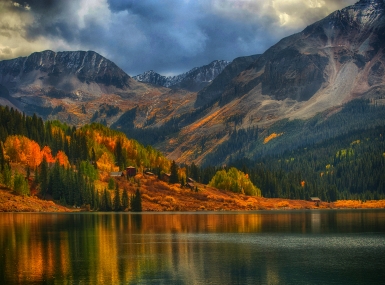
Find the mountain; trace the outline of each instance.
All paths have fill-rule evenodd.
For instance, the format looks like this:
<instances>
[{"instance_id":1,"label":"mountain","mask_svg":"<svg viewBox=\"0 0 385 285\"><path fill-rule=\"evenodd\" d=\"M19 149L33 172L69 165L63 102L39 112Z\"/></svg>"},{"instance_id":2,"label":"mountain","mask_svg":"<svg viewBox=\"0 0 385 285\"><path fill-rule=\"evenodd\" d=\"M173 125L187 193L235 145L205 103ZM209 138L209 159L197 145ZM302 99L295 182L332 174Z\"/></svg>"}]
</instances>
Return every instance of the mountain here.
<instances>
[{"instance_id":1,"label":"mountain","mask_svg":"<svg viewBox=\"0 0 385 285\"><path fill-rule=\"evenodd\" d=\"M44 51L34 53L29 56L8 60L0 61L0 104L16 108L30 115L36 113L46 119L58 119L69 124L78 126L95 121L110 124L117 120L124 112L138 106L143 110L151 109L155 112L160 109L174 108L174 103L180 105L179 100L189 98L190 93L183 91L169 95L170 90L166 88L153 86L134 80L114 63L94 51L70 51L62 52ZM138 125L147 118L138 119ZM168 99L170 95L173 99L171 105ZM148 112L144 111L145 118Z\"/></svg>"},{"instance_id":2,"label":"mountain","mask_svg":"<svg viewBox=\"0 0 385 285\"><path fill-rule=\"evenodd\" d=\"M194 92L201 90L202 88L206 86L220 74L230 62L222 60L215 60L209 64L201 67L196 67L185 73L175 76L163 76L151 70L139 75L132 77L137 81L159 85L170 88L179 88L188 90Z\"/></svg>"},{"instance_id":3,"label":"mountain","mask_svg":"<svg viewBox=\"0 0 385 285\"><path fill-rule=\"evenodd\" d=\"M221 95L222 101L226 102L247 94L260 103L268 98L271 102L268 109L280 117L285 116L277 110L288 104L297 106L295 112L290 111L285 117L308 118L323 110L349 101L364 94L368 97L384 89L384 66L385 62L384 45L385 24L384 11L385 3L381 0L363 0L354 5L333 13L324 19L309 26L301 32L284 39L269 49L256 61L230 84ZM265 102L259 110L253 112L266 110Z\"/></svg>"},{"instance_id":4,"label":"mountain","mask_svg":"<svg viewBox=\"0 0 385 285\"><path fill-rule=\"evenodd\" d=\"M355 4L333 13L321 20L307 27L303 31L283 39L262 54L233 78L220 84L218 76L211 84L198 93L195 105L200 111L195 121L182 128L179 133L160 146L170 157L179 161L192 161L203 164L224 164L231 159L244 156L253 157L286 150L318 142L350 130L385 124L381 109L384 104L385 82L385 6L384 0L362 0ZM273 140L263 141L274 133ZM357 103L348 103L358 99Z\"/></svg>"},{"instance_id":5,"label":"mountain","mask_svg":"<svg viewBox=\"0 0 385 285\"><path fill-rule=\"evenodd\" d=\"M151 84L158 85L162 86L167 87L171 86L173 83L171 79L172 77L167 77L159 74L152 70L148 71L147 71L139 75L131 77L134 79L140 82L150 83Z\"/></svg>"},{"instance_id":6,"label":"mountain","mask_svg":"<svg viewBox=\"0 0 385 285\"><path fill-rule=\"evenodd\" d=\"M108 90L112 88L119 89L126 89L130 87L134 81L124 72L112 62L93 51L60 52L56 53L48 50L41 52L36 52L27 57L22 57L11 60L5 60L0 62L0 83L9 89L23 89L24 86L36 85L40 86L49 85L63 91L71 92L80 87L94 93L101 93L103 89Z\"/></svg>"}]
</instances>

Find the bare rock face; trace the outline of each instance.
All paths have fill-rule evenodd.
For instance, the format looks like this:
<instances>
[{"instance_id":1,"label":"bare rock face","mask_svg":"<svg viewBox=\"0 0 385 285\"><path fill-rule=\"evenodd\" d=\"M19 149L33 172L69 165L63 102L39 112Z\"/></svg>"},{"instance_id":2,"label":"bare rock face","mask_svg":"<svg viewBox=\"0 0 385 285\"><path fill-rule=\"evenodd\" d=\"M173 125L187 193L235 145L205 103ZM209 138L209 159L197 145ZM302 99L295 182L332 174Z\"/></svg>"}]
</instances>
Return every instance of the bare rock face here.
<instances>
[{"instance_id":1,"label":"bare rock face","mask_svg":"<svg viewBox=\"0 0 385 285\"><path fill-rule=\"evenodd\" d=\"M274 100L280 101L290 99L300 102L310 101L315 94L322 95L324 100L329 100L329 104L322 104L326 107L348 101L353 96L368 91L372 86L384 85L385 11L385 5L383 0L363 0L354 5L333 13L327 17L309 26L301 32L285 38L269 49L233 80L221 94L221 101L227 103L254 90L255 96L265 95ZM337 88L338 85L346 85L346 88ZM323 110L314 108L318 112Z\"/></svg>"}]
</instances>

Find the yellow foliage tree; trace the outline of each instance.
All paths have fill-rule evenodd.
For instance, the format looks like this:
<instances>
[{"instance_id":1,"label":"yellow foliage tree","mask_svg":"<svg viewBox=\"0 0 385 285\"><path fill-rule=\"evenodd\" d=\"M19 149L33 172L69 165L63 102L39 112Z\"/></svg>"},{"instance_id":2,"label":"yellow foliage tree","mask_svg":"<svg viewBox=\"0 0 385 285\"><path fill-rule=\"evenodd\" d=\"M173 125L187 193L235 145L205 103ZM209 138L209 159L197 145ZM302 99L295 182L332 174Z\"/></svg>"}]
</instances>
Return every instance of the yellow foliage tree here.
<instances>
[{"instance_id":1,"label":"yellow foliage tree","mask_svg":"<svg viewBox=\"0 0 385 285\"><path fill-rule=\"evenodd\" d=\"M209 185L220 189L225 190L231 191L237 193L242 193L248 195L261 196L261 190L255 186L253 184L249 179L247 175L233 167L228 170L221 170L217 172L210 182Z\"/></svg>"},{"instance_id":2,"label":"yellow foliage tree","mask_svg":"<svg viewBox=\"0 0 385 285\"><path fill-rule=\"evenodd\" d=\"M116 170L117 167L115 167L114 162L112 155L106 152L105 151L99 159L98 159L96 163L99 170L106 171L108 172Z\"/></svg>"}]
</instances>

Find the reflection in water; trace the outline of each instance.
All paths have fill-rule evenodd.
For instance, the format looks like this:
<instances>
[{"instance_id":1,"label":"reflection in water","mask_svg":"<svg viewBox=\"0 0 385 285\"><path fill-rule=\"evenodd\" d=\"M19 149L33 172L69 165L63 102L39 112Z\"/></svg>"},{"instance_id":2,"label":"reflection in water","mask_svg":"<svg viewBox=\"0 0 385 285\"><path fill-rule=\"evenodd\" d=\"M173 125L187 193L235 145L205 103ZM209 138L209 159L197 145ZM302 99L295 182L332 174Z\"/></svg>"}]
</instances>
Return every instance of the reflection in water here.
<instances>
[{"instance_id":1,"label":"reflection in water","mask_svg":"<svg viewBox=\"0 0 385 285\"><path fill-rule=\"evenodd\" d=\"M299 211L292 212L201 214L139 214L117 213L43 214L0 214L0 271L4 276L0 278L0 284L39 283L56 283L117 284L121 283L130 284L164 283L171 284L253 284L257 283L272 284L306 284L328 282L351 284L385 276L370 274L385 262L385 211ZM372 264L359 263L369 256ZM359 275L351 277L353 271Z\"/></svg>"},{"instance_id":2,"label":"reflection in water","mask_svg":"<svg viewBox=\"0 0 385 285\"><path fill-rule=\"evenodd\" d=\"M321 213L317 212L315 212L311 214L311 222L312 232L315 233L319 233L321 228Z\"/></svg>"}]
</instances>

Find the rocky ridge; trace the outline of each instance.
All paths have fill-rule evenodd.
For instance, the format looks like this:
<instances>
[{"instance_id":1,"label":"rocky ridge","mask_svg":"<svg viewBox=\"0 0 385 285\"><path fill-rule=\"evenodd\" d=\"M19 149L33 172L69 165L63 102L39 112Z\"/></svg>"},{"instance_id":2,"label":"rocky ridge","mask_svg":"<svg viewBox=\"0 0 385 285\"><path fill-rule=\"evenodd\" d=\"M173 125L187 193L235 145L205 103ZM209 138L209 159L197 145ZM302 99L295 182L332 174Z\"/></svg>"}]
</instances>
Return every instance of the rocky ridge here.
<instances>
[{"instance_id":1,"label":"rocky ridge","mask_svg":"<svg viewBox=\"0 0 385 285\"><path fill-rule=\"evenodd\" d=\"M138 81L158 85L170 88L179 88L184 89L195 92L200 90L206 86L220 74L230 62L222 60L215 60L209 64L201 67L196 67L185 73L179 75L173 76L164 76L159 74L152 70L145 72L142 74L132 77Z\"/></svg>"}]
</instances>

